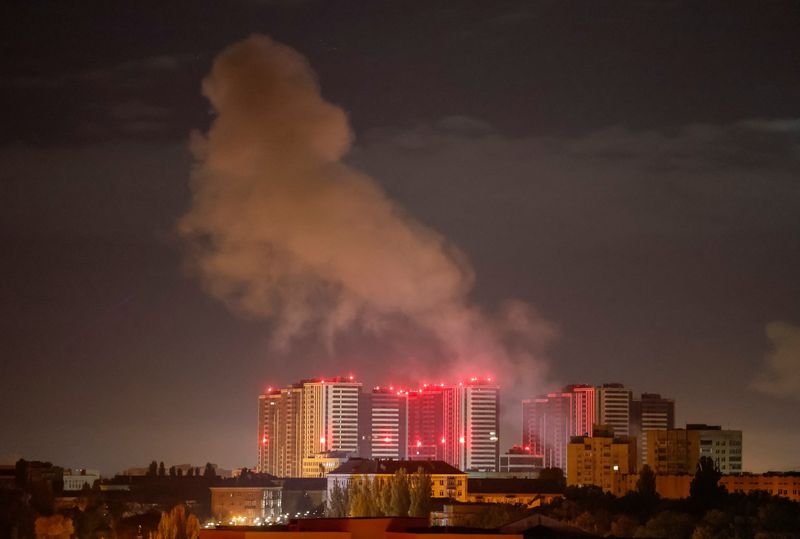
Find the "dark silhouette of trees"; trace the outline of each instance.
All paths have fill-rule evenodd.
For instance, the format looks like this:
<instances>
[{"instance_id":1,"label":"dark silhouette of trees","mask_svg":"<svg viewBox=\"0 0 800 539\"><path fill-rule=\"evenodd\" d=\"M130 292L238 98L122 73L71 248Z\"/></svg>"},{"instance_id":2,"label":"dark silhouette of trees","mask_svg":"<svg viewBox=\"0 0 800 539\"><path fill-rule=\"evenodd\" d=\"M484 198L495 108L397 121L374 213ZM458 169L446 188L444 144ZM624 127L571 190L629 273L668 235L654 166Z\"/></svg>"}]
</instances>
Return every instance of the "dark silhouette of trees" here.
<instances>
[{"instance_id":1,"label":"dark silhouette of trees","mask_svg":"<svg viewBox=\"0 0 800 539\"><path fill-rule=\"evenodd\" d=\"M157 461L154 460L149 464L148 469L147 476L149 476L153 477L157 476L158 469L158 465Z\"/></svg>"},{"instance_id":2,"label":"dark silhouette of trees","mask_svg":"<svg viewBox=\"0 0 800 539\"><path fill-rule=\"evenodd\" d=\"M636 484L636 488L639 495L646 499L654 499L658 497L656 489L656 478L655 474L649 465L645 464L642 468L639 474L639 478Z\"/></svg>"},{"instance_id":3,"label":"dark silhouette of trees","mask_svg":"<svg viewBox=\"0 0 800 539\"><path fill-rule=\"evenodd\" d=\"M203 477L208 479L212 479L216 477L216 472L212 464L208 462L205 465L204 471L203 473Z\"/></svg>"},{"instance_id":4,"label":"dark silhouette of trees","mask_svg":"<svg viewBox=\"0 0 800 539\"><path fill-rule=\"evenodd\" d=\"M724 486L719 485L721 474L710 457L701 457L698 462L695 475L690 485L690 499L697 509L706 509L719 506L723 502L727 492Z\"/></svg>"},{"instance_id":5,"label":"dark silhouette of trees","mask_svg":"<svg viewBox=\"0 0 800 539\"><path fill-rule=\"evenodd\" d=\"M165 462L161 461L158 466L158 476L162 477L166 476L166 472L164 463Z\"/></svg>"}]
</instances>

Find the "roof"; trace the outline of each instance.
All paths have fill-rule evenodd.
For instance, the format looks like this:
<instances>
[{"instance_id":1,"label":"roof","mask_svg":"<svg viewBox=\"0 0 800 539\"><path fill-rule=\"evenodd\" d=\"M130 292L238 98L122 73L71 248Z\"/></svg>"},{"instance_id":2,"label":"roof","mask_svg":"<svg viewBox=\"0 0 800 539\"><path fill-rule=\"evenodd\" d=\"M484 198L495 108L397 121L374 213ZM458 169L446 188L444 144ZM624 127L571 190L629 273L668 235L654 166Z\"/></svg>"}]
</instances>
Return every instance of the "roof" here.
<instances>
[{"instance_id":1,"label":"roof","mask_svg":"<svg viewBox=\"0 0 800 539\"><path fill-rule=\"evenodd\" d=\"M329 475L336 474L342 475L361 474L393 474L401 469L410 474L422 469L429 474L450 475L466 475L466 473L443 461L435 460L416 461L406 460L389 460L373 459L351 458L350 460L330 472Z\"/></svg>"},{"instance_id":2,"label":"roof","mask_svg":"<svg viewBox=\"0 0 800 539\"><path fill-rule=\"evenodd\" d=\"M564 490L548 481L538 479L516 478L468 478L467 490L470 495L481 494L516 493L518 494L529 493L560 493Z\"/></svg>"},{"instance_id":3,"label":"roof","mask_svg":"<svg viewBox=\"0 0 800 539\"><path fill-rule=\"evenodd\" d=\"M283 484L283 491L323 491L327 489L327 478L301 478L289 477L281 480Z\"/></svg>"}]
</instances>

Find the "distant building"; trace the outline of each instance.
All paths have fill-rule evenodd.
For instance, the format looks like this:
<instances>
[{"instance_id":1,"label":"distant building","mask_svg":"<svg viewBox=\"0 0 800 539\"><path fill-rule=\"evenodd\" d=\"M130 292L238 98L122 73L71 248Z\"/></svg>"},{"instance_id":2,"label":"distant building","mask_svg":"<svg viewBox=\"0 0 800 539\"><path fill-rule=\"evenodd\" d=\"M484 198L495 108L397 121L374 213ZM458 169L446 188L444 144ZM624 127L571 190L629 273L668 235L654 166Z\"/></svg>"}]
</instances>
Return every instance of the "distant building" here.
<instances>
[{"instance_id":1,"label":"distant building","mask_svg":"<svg viewBox=\"0 0 800 539\"><path fill-rule=\"evenodd\" d=\"M355 454L359 445L359 397L362 385L349 376L330 379L308 379L281 389L270 388L259 397L258 441L257 471L281 477L297 477L303 474L303 459L328 451L344 451Z\"/></svg>"},{"instance_id":2,"label":"distant building","mask_svg":"<svg viewBox=\"0 0 800 539\"><path fill-rule=\"evenodd\" d=\"M607 383L597 388L597 422L612 428L615 436L627 436L630 434L631 412L632 391L624 387L624 385L619 383Z\"/></svg>"},{"instance_id":3,"label":"distant building","mask_svg":"<svg viewBox=\"0 0 800 539\"><path fill-rule=\"evenodd\" d=\"M214 519L226 525L255 525L277 521L281 514L281 485L266 474L249 474L247 478L241 477L222 481L219 485L211 487L211 512Z\"/></svg>"},{"instance_id":4,"label":"distant building","mask_svg":"<svg viewBox=\"0 0 800 539\"><path fill-rule=\"evenodd\" d=\"M351 480L359 480L365 477L371 480L389 480L399 469L410 475L421 469L430 475L432 482L432 498L450 498L465 501L467 493L467 474L445 462L439 461L384 460L353 458L335 470L329 473L327 477L328 500L337 481L341 488L346 489Z\"/></svg>"},{"instance_id":5,"label":"distant building","mask_svg":"<svg viewBox=\"0 0 800 539\"><path fill-rule=\"evenodd\" d=\"M467 501L477 503L500 503L523 504L532 508L543 503L549 503L554 499L563 497L563 489L554 487L551 483L537 479L521 478L473 478L468 478Z\"/></svg>"},{"instance_id":6,"label":"distant building","mask_svg":"<svg viewBox=\"0 0 800 539\"><path fill-rule=\"evenodd\" d=\"M361 393L359 410L360 420L359 428L361 432L359 446L359 455L363 458L373 458L403 460L407 458L408 444L408 392L387 387L376 387L370 392Z\"/></svg>"},{"instance_id":7,"label":"distant building","mask_svg":"<svg viewBox=\"0 0 800 539\"><path fill-rule=\"evenodd\" d=\"M544 467L552 467L567 470L567 447L572 436L591 436L597 413L595 387L588 385L574 384L565 387L562 391L547 394L531 399L523 401L523 414L522 445L529 448L533 454L542 455Z\"/></svg>"},{"instance_id":8,"label":"distant building","mask_svg":"<svg viewBox=\"0 0 800 539\"><path fill-rule=\"evenodd\" d=\"M303 465L302 478L321 478L325 477L332 471L348 461L350 457L350 453L344 452L331 451L303 458Z\"/></svg>"},{"instance_id":9,"label":"distant building","mask_svg":"<svg viewBox=\"0 0 800 539\"><path fill-rule=\"evenodd\" d=\"M425 385L417 390L408 392L407 399L407 459L412 460L445 460L445 446L448 441L445 435L443 393L444 384L438 385Z\"/></svg>"},{"instance_id":10,"label":"distant building","mask_svg":"<svg viewBox=\"0 0 800 539\"><path fill-rule=\"evenodd\" d=\"M719 426L711 426L703 424L687 424L685 429L650 430L647 434L647 463L656 474L673 475L694 474L700 457L709 457L713 459L716 466L722 474L731 474L742 473L742 430L724 430Z\"/></svg>"},{"instance_id":11,"label":"distant building","mask_svg":"<svg viewBox=\"0 0 800 539\"><path fill-rule=\"evenodd\" d=\"M84 469L74 469L76 470L65 469L63 476L63 491L78 491L82 490L84 486L93 487L95 481L100 481L100 473L98 470Z\"/></svg>"},{"instance_id":12,"label":"distant building","mask_svg":"<svg viewBox=\"0 0 800 539\"><path fill-rule=\"evenodd\" d=\"M623 475L636 472L636 447L635 438L614 436L611 430L603 431L595 426L594 437L577 436L572 438L568 448L568 459L567 486L581 486L594 485L600 487L606 492L616 492Z\"/></svg>"},{"instance_id":13,"label":"distant building","mask_svg":"<svg viewBox=\"0 0 800 539\"><path fill-rule=\"evenodd\" d=\"M544 459L542 455L534 454L530 447L527 448L519 446L513 446L507 453L500 456L499 472L510 474L519 474L518 477L535 477L543 467Z\"/></svg>"},{"instance_id":14,"label":"distant building","mask_svg":"<svg viewBox=\"0 0 800 539\"><path fill-rule=\"evenodd\" d=\"M662 398L660 394L643 393L639 399L633 399L631 405L631 434L637 437L638 444L637 451L638 455L637 462L639 467L647 463L647 432L654 430L666 430L675 428L675 403L673 399Z\"/></svg>"}]
</instances>

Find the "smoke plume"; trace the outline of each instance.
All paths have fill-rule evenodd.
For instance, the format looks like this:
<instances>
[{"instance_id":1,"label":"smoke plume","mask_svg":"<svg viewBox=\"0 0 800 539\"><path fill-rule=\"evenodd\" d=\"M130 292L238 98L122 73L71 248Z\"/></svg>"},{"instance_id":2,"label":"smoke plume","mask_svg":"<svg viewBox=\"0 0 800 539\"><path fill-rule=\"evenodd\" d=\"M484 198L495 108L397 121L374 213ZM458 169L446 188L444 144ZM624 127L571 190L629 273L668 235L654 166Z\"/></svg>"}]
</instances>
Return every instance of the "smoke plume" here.
<instances>
[{"instance_id":1,"label":"smoke plume","mask_svg":"<svg viewBox=\"0 0 800 539\"><path fill-rule=\"evenodd\" d=\"M317 79L303 55L264 36L253 36L226 49L216 59L202 89L217 114L207 134L193 136L192 150L196 161L192 176L192 206L178 226L190 246L190 262L209 293L241 314L271 319L276 325L274 341L284 348L300 337L317 336L331 345L341 332L355 328L386 338L417 339L435 344L441 363L431 374L439 374L458 366L477 369L477 373L495 372L514 380L534 379L542 376L542 364L537 358L554 331L526 303L508 300L489 316L469 300L475 276L463 253L439 234L413 218L389 198L375 181L342 161L354 140L344 110L322 99Z\"/></svg>"}]
</instances>

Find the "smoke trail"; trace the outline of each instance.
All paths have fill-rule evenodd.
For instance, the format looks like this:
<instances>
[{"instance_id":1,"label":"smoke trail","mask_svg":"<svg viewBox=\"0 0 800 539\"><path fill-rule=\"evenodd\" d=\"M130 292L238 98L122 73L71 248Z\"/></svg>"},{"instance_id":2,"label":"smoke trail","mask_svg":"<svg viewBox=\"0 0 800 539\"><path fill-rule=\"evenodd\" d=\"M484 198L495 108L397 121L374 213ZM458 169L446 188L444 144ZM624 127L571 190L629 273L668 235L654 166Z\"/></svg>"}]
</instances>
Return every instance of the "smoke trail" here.
<instances>
[{"instance_id":1,"label":"smoke trail","mask_svg":"<svg viewBox=\"0 0 800 539\"><path fill-rule=\"evenodd\" d=\"M253 36L228 48L216 58L210 75L203 81L203 92L218 113L207 135L194 135L192 149L196 162L192 177L193 204L178 226L191 247L191 262L209 293L242 314L273 319L277 324L275 341L287 345L300 335L320 335L330 342L342 331L355 326L390 336L394 327L405 326L439 345L444 367L481 367L475 372L502 371L509 379L540 378L542 365L536 358L554 331L522 302L507 302L490 318L468 300L475 276L462 253L439 234L420 223L391 201L374 181L341 161L354 139L343 110L324 100L309 64L297 51L263 36Z\"/></svg>"}]
</instances>

